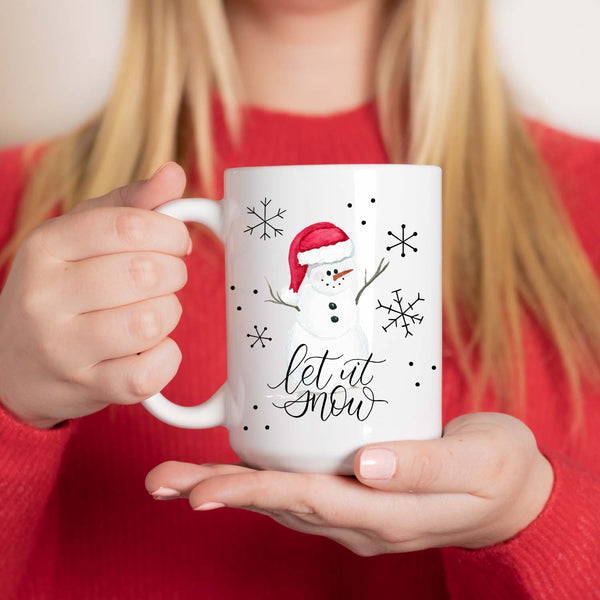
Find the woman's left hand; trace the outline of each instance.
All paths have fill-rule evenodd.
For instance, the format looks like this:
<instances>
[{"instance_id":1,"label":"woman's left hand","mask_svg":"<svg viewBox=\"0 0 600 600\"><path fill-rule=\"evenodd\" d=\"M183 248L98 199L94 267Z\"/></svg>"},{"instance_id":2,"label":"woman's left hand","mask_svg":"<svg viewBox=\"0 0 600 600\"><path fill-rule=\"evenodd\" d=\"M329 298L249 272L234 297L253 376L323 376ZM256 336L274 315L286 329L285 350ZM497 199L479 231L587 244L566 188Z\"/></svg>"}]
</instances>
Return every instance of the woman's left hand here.
<instances>
[{"instance_id":1,"label":"woman's left hand","mask_svg":"<svg viewBox=\"0 0 600 600\"><path fill-rule=\"evenodd\" d=\"M539 451L533 433L518 419L499 413L474 413L461 416L447 424L442 438L428 441L407 441L380 443L364 447L356 455L354 466L356 478L336 475L259 471L239 465L199 465L170 461L155 467L146 477L146 489L158 499L187 497L194 510L208 510L224 506L242 508L267 515L291 529L328 537L362 556L412 551L433 547L458 546L475 549L509 539L535 519L543 508L551 492L554 477L551 465Z\"/></svg>"}]
</instances>

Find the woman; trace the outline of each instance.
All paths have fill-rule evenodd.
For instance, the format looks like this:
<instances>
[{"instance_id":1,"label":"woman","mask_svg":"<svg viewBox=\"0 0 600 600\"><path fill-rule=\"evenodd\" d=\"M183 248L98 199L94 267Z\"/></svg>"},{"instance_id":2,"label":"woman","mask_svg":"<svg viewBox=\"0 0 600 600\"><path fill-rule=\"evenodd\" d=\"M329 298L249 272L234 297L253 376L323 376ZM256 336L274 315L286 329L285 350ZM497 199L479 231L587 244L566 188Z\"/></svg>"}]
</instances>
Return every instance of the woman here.
<instances>
[{"instance_id":1,"label":"woman","mask_svg":"<svg viewBox=\"0 0 600 600\"><path fill-rule=\"evenodd\" d=\"M592 597L599 583L593 559L599 555L600 444L592 434L600 425L597 383L600 352L599 293L596 276L580 242L593 260L600 261L594 228L598 217L584 209L598 195L600 146L521 121L505 92L489 46L483 3L424 0L232 1L224 3L133 0L121 71L110 99L100 115L73 133L28 152L6 151L2 159L4 261L14 259L0 299L0 381L3 481L2 491L3 595L30 598L206 597L343 598ZM441 441L383 443L356 454L356 478L254 471L238 464L221 429L198 433L167 428L133 405L166 385L186 357L166 393L191 405L210 396L225 378L222 248L204 228L189 236L184 226L149 210L182 194L221 197L221 170L234 165L389 161L440 164L444 170L445 431ZM146 488L156 499L189 498L189 502L154 503L140 486L147 471ZM558 183L566 210L554 198L552 182Z\"/></svg>"}]
</instances>

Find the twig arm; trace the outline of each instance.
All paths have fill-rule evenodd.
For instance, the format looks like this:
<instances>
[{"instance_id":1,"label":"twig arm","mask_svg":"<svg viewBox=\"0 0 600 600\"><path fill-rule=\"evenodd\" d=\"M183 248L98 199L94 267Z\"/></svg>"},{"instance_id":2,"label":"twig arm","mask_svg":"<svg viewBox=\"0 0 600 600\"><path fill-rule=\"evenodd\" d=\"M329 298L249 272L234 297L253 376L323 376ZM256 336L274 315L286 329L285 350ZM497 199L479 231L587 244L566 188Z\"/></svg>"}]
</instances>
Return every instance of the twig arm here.
<instances>
[{"instance_id":1,"label":"twig arm","mask_svg":"<svg viewBox=\"0 0 600 600\"><path fill-rule=\"evenodd\" d=\"M275 293L272 288L270 284L267 279L267 283L271 297L271 299L264 300L266 302L278 304L292 308L300 312L299 307L285 302L281 297L279 293Z\"/></svg>"},{"instance_id":2,"label":"twig arm","mask_svg":"<svg viewBox=\"0 0 600 600\"><path fill-rule=\"evenodd\" d=\"M387 268L389 265L389 261L383 264L386 259L382 258L376 270L376 271L370 279L367 279L367 274L365 270L365 282L363 286L359 291L355 299L355 304L359 305L358 304L359 300L361 296L368 286L372 284Z\"/></svg>"}]
</instances>

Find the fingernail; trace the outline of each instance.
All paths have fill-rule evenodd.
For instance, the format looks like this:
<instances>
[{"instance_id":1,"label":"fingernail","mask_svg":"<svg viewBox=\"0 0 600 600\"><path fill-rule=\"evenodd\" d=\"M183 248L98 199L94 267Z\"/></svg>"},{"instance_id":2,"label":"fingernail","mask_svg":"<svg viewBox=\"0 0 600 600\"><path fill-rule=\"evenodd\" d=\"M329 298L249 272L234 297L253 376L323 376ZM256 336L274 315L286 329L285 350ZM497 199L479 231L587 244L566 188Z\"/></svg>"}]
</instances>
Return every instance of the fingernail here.
<instances>
[{"instance_id":1,"label":"fingernail","mask_svg":"<svg viewBox=\"0 0 600 600\"><path fill-rule=\"evenodd\" d=\"M360 461L360 476L366 479L381 480L387 480L392 478L396 470L396 458L395 453L387 449L380 448L366 450L362 453Z\"/></svg>"},{"instance_id":2,"label":"fingernail","mask_svg":"<svg viewBox=\"0 0 600 600\"><path fill-rule=\"evenodd\" d=\"M156 499L163 500L176 498L181 496L181 493L177 490L170 488L161 486L150 494Z\"/></svg>"},{"instance_id":3,"label":"fingernail","mask_svg":"<svg viewBox=\"0 0 600 600\"><path fill-rule=\"evenodd\" d=\"M169 163L170 162L167 162L156 169L152 174L149 179L151 179L157 176Z\"/></svg>"},{"instance_id":4,"label":"fingernail","mask_svg":"<svg viewBox=\"0 0 600 600\"><path fill-rule=\"evenodd\" d=\"M190 237L188 248L186 252L186 256L189 256L191 254L193 246L191 238Z\"/></svg>"},{"instance_id":5,"label":"fingernail","mask_svg":"<svg viewBox=\"0 0 600 600\"><path fill-rule=\"evenodd\" d=\"M205 502L196 507L193 508L193 510L200 511L204 511L216 509L220 508L225 507L225 504L217 502Z\"/></svg>"}]
</instances>

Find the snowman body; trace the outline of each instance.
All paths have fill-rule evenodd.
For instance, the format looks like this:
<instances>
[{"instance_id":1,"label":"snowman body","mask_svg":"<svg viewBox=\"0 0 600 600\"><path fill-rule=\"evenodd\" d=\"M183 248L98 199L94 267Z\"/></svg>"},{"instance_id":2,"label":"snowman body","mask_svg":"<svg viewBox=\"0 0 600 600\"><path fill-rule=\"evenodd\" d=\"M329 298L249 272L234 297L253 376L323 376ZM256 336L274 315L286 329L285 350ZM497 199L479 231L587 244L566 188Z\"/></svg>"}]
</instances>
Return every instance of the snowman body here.
<instances>
[{"instance_id":1,"label":"snowman body","mask_svg":"<svg viewBox=\"0 0 600 600\"><path fill-rule=\"evenodd\" d=\"M288 361L299 346L306 344L308 356L324 356L327 351L328 358L347 357L345 360L368 357L368 346L366 337L359 323L356 299L354 261L350 258L335 262L311 265L298 291L297 298L298 309L296 320L291 329L287 349Z\"/></svg>"}]
</instances>

